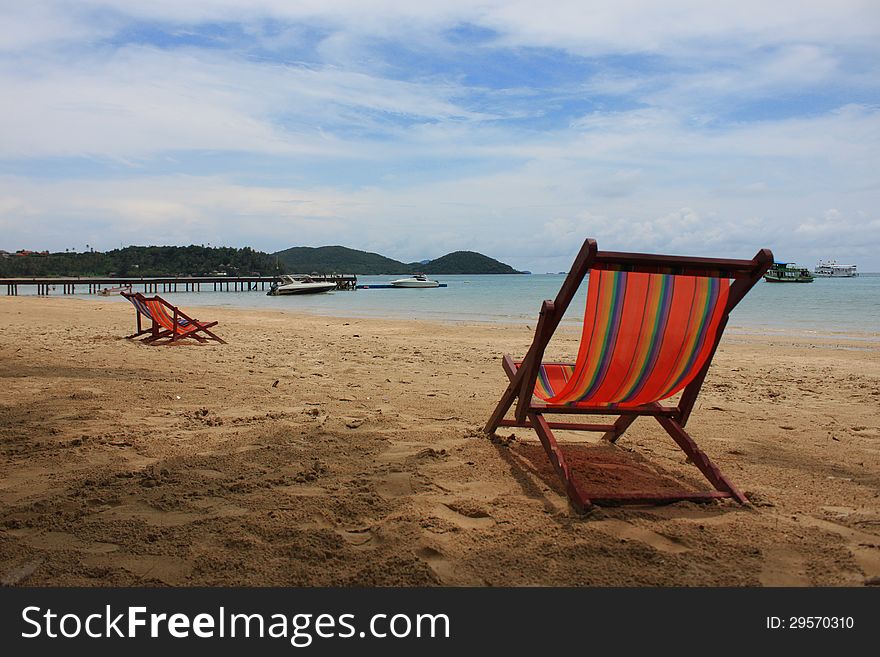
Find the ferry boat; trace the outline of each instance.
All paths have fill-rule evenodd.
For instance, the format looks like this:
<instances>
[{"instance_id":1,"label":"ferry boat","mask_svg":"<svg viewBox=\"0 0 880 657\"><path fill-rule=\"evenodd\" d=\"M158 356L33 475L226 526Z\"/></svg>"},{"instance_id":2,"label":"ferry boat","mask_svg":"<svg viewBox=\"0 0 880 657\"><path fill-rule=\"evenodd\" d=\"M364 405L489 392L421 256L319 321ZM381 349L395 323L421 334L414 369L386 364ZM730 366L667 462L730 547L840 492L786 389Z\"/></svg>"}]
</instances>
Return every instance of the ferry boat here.
<instances>
[{"instance_id":1,"label":"ferry boat","mask_svg":"<svg viewBox=\"0 0 880 657\"><path fill-rule=\"evenodd\" d=\"M813 275L819 277L854 277L858 276L857 265L847 265L839 264L834 260L822 261L820 260L814 270Z\"/></svg>"},{"instance_id":2,"label":"ferry boat","mask_svg":"<svg viewBox=\"0 0 880 657\"><path fill-rule=\"evenodd\" d=\"M814 277L810 271L806 268L800 267L793 263L778 262L774 262L770 269L764 275L765 281L775 283L808 283L813 282Z\"/></svg>"}]
</instances>

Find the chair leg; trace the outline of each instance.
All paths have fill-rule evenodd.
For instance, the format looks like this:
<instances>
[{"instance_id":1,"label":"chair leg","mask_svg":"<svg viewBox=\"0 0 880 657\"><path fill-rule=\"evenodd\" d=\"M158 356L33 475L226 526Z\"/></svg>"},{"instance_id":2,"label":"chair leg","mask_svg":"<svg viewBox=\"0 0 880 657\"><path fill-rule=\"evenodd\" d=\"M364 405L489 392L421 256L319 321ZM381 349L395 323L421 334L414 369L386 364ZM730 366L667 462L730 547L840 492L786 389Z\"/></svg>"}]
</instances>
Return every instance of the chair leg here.
<instances>
[{"instance_id":1,"label":"chair leg","mask_svg":"<svg viewBox=\"0 0 880 657\"><path fill-rule=\"evenodd\" d=\"M601 438L615 444L623 434L635 420L638 417L635 415L621 415L614 423L612 430L605 433Z\"/></svg>"},{"instance_id":2,"label":"chair leg","mask_svg":"<svg viewBox=\"0 0 880 657\"><path fill-rule=\"evenodd\" d=\"M504 370L510 381L508 386L484 428L484 432L491 435L500 425L506 414L518 396L518 392L521 382L519 372L510 356L506 353L502 358L502 365Z\"/></svg>"},{"instance_id":3,"label":"chair leg","mask_svg":"<svg viewBox=\"0 0 880 657\"><path fill-rule=\"evenodd\" d=\"M136 325L137 329L135 333L126 337L126 339L133 339L137 338L142 335L149 334L153 334L153 327L146 329L142 328L141 313L136 311Z\"/></svg>"},{"instance_id":4,"label":"chair leg","mask_svg":"<svg viewBox=\"0 0 880 657\"><path fill-rule=\"evenodd\" d=\"M219 337L209 330L205 329L201 330L208 335L212 339L222 344L227 344L224 340Z\"/></svg>"},{"instance_id":5,"label":"chair leg","mask_svg":"<svg viewBox=\"0 0 880 657\"><path fill-rule=\"evenodd\" d=\"M491 434L499 427L502 420L512 405L516 397L517 389L516 382L512 381L504 393L484 428L484 433Z\"/></svg>"},{"instance_id":6,"label":"chair leg","mask_svg":"<svg viewBox=\"0 0 880 657\"><path fill-rule=\"evenodd\" d=\"M154 329L146 332L150 334L147 337L140 341L145 344L152 344L156 341L164 338L171 334L169 331L159 331L158 329Z\"/></svg>"},{"instance_id":7,"label":"chair leg","mask_svg":"<svg viewBox=\"0 0 880 657\"><path fill-rule=\"evenodd\" d=\"M562 452L557 443L550 427L542 414L530 412L528 417L540 440L555 470L565 486L566 492L569 499L578 512L583 513L588 512L593 505L591 501L575 482Z\"/></svg>"},{"instance_id":8,"label":"chair leg","mask_svg":"<svg viewBox=\"0 0 880 657\"><path fill-rule=\"evenodd\" d=\"M677 420L662 416L656 416L657 420L713 486L719 491L728 493L741 504L748 504L748 499L737 488L733 483L728 480L720 470L698 446Z\"/></svg>"}]
</instances>

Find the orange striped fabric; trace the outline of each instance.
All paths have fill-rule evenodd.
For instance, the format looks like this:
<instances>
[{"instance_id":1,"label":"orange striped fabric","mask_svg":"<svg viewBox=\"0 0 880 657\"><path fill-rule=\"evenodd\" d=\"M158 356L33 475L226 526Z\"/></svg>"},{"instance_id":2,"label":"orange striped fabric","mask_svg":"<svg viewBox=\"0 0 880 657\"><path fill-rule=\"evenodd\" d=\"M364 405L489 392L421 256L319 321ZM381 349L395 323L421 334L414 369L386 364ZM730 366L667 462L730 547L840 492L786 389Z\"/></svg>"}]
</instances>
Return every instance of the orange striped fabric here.
<instances>
[{"instance_id":1,"label":"orange striped fabric","mask_svg":"<svg viewBox=\"0 0 880 657\"><path fill-rule=\"evenodd\" d=\"M145 299L143 303L149 311L152 318L163 328L179 334L184 334L192 331L198 328L195 324L190 323L183 318L179 318L175 327L174 317L168 313L166 307L160 301L152 299Z\"/></svg>"},{"instance_id":2,"label":"orange striped fabric","mask_svg":"<svg viewBox=\"0 0 880 657\"><path fill-rule=\"evenodd\" d=\"M711 354L718 328L726 310L730 281L726 278L603 270L593 270L590 275L583 331L576 364L542 364L534 394L548 403L589 406L629 407L644 405L670 397L685 387L695 377Z\"/></svg>"}]
</instances>

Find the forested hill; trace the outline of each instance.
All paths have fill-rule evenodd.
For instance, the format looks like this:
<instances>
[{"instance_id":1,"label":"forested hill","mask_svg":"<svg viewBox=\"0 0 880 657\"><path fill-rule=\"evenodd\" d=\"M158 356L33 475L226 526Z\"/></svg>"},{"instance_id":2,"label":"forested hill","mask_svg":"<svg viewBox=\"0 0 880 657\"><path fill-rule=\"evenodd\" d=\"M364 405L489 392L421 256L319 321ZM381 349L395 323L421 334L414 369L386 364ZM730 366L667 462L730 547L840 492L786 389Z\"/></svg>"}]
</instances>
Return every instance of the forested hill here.
<instances>
[{"instance_id":1,"label":"forested hill","mask_svg":"<svg viewBox=\"0 0 880 657\"><path fill-rule=\"evenodd\" d=\"M407 274L415 272L423 272L429 274L512 274L519 273L510 266L481 254L470 251L458 251L427 262L406 263L388 258L379 254L338 246L327 246L323 247L295 247L272 254L279 259L285 271L303 273L349 273L365 275L394 274Z\"/></svg>"},{"instance_id":2,"label":"forested hill","mask_svg":"<svg viewBox=\"0 0 880 657\"><path fill-rule=\"evenodd\" d=\"M413 263L409 265L411 271L420 269L427 274L515 274L520 273L508 265L476 252L468 251L457 251L438 258L426 264Z\"/></svg>"},{"instance_id":3,"label":"forested hill","mask_svg":"<svg viewBox=\"0 0 880 657\"><path fill-rule=\"evenodd\" d=\"M207 275L217 272L224 272L229 275L276 274L278 270L275 258L247 247L240 249L225 247L205 247L192 245L184 247L168 246L132 246L104 252L34 254L0 257L0 276L14 277L19 276L142 276Z\"/></svg>"},{"instance_id":4,"label":"forested hill","mask_svg":"<svg viewBox=\"0 0 880 657\"><path fill-rule=\"evenodd\" d=\"M313 273L368 274L405 273L410 271L405 264L378 254L339 246L325 246L321 247L294 247L272 254L272 258L277 258L286 273Z\"/></svg>"},{"instance_id":5,"label":"forested hill","mask_svg":"<svg viewBox=\"0 0 880 657\"><path fill-rule=\"evenodd\" d=\"M64 253L29 253L25 255L0 253L0 276L9 277L94 276L144 277L161 276L202 276L215 274L240 275L291 273L330 273L367 275L424 273L433 274L513 274L518 272L506 264L472 251L457 251L431 261L405 263L374 253L338 246L310 247L294 247L270 255L250 248L210 247L192 245L187 247L169 246L131 246L106 252Z\"/></svg>"}]
</instances>

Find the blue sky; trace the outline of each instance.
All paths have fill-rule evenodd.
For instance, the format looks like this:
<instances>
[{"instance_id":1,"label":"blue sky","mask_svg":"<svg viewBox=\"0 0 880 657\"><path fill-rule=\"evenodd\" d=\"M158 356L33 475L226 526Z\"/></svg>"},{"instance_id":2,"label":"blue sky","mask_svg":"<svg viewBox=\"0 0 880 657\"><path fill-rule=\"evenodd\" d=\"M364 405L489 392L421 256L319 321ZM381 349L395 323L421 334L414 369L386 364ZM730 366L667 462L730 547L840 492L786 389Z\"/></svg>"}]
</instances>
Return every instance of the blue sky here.
<instances>
[{"instance_id":1,"label":"blue sky","mask_svg":"<svg viewBox=\"0 0 880 657\"><path fill-rule=\"evenodd\" d=\"M855 261L863 271L880 271L880 8L876 1L707 3L694 0L596 2L489 0L483 2L313 1L251 0L17 2L0 3L0 249L108 249L130 244L201 244L245 246L271 251L298 245L345 244L411 262L469 248L535 272L566 270L583 237L597 237L601 248L744 257L767 245L780 258L812 265L819 257Z\"/></svg>"}]
</instances>

